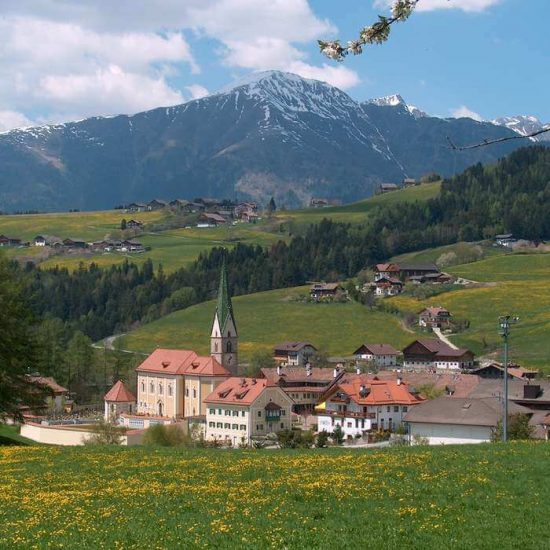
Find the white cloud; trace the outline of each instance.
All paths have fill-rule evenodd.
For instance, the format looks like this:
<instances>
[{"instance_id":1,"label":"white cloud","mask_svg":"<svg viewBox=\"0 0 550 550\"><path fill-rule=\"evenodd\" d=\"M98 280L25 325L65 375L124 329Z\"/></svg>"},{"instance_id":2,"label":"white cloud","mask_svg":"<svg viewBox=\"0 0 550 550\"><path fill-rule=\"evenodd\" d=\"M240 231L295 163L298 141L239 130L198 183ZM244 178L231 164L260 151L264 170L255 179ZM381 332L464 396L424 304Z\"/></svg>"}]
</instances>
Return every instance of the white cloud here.
<instances>
[{"instance_id":1,"label":"white cloud","mask_svg":"<svg viewBox=\"0 0 550 550\"><path fill-rule=\"evenodd\" d=\"M457 118L470 118L477 121L482 121L483 119L480 114L474 111L463 105L459 107L451 110L452 117Z\"/></svg>"},{"instance_id":2,"label":"white cloud","mask_svg":"<svg viewBox=\"0 0 550 550\"><path fill-rule=\"evenodd\" d=\"M441 9L459 9L466 12L481 12L501 2L503 0L420 0L417 6L417 11L429 11ZM385 9L391 7L393 0L375 0L374 6L379 9Z\"/></svg>"},{"instance_id":3,"label":"white cloud","mask_svg":"<svg viewBox=\"0 0 550 550\"><path fill-rule=\"evenodd\" d=\"M325 63L320 67L311 65L300 61L295 61L288 68L289 71L297 74L303 77L324 81L332 85L345 90L357 85L360 81L359 77L356 72L343 65L329 65Z\"/></svg>"},{"instance_id":4,"label":"white cloud","mask_svg":"<svg viewBox=\"0 0 550 550\"><path fill-rule=\"evenodd\" d=\"M189 86L186 86L186 90L190 93L192 99L200 99L200 98L208 96L210 93L208 89L200 85L196 84L193 84Z\"/></svg>"},{"instance_id":5,"label":"white cloud","mask_svg":"<svg viewBox=\"0 0 550 550\"><path fill-rule=\"evenodd\" d=\"M19 112L8 110L0 110L0 132L22 127L31 126L33 125L32 121L23 114Z\"/></svg>"}]
</instances>

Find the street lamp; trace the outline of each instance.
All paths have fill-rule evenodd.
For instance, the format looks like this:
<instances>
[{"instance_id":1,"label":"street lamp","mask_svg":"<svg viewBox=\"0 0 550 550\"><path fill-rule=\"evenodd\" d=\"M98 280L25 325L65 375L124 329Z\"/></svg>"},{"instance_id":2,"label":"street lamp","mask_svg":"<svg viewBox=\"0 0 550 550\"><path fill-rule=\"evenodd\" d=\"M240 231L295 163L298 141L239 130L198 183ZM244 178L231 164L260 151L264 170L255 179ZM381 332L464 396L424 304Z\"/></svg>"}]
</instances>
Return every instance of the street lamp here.
<instances>
[{"instance_id":1,"label":"street lamp","mask_svg":"<svg viewBox=\"0 0 550 550\"><path fill-rule=\"evenodd\" d=\"M520 318L507 315L499 317L499 334L503 337L504 343L504 401L503 406L502 437L503 442L506 442L508 438L508 347L509 341L510 325L518 322Z\"/></svg>"}]
</instances>

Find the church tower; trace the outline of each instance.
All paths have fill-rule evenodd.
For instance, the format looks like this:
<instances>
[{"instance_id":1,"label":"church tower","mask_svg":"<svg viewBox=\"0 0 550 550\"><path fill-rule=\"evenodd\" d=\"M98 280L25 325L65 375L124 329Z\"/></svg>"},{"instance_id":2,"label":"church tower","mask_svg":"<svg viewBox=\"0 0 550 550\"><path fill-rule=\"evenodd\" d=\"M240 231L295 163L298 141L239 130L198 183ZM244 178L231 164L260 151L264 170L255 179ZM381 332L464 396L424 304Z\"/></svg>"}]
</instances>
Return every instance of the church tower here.
<instances>
[{"instance_id":1,"label":"church tower","mask_svg":"<svg viewBox=\"0 0 550 550\"><path fill-rule=\"evenodd\" d=\"M211 339L211 355L234 376L237 376L238 356L238 337L236 325L233 313L231 299L228 288L226 264L224 259L222 266L217 301L217 305L212 328Z\"/></svg>"}]
</instances>

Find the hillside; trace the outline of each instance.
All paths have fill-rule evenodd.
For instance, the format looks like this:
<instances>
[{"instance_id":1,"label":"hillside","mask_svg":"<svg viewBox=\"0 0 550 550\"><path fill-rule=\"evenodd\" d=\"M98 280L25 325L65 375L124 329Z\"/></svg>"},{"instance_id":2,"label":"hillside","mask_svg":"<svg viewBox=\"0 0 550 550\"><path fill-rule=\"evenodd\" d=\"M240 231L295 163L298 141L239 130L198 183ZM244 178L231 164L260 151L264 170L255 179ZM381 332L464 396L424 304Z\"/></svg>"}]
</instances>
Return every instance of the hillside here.
<instances>
[{"instance_id":1,"label":"hillside","mask_svg":"<svg viewBox=\"0 0 550 550\"><path fill-rule=\"evenodd\" d=\"M380 312L371 311L357 303L346 303L320 304L295 301L295 297L308 294L308 287L277 290L235 297L233 303L239 334L240 360L248 361L256 351L272 351L274 345L283 341L309 340L323 350L334 356L349 356L362 342L390 342L401 347L410 342L412 335L402 328L398 317ZM215 306L214 301L199 304L171 314L130 333L119 340L121 347L135 351L150 352L159 347L192 349L199 353L209 353L210 347L209 337Z\"/></svg>"},{"instance_id":2,"label":"hillside","mask_svg":"<svg viewBox=\"0 0 550 550\"><path fill-rule=\"evenodd\" d=\"M191 548L329 548L336 543L343 548L496 548L546 548L550 482L547 472L550 459L550 446L543 442L519 442L508 445L494 444L408 448L394 448L389 451L330 449L299 451L240 451L96 447L66 448L36 447L1 449L0 491L0 546L5 548L54 547L81 548Z\"/></svg>"},{"instance_id":3,"label":"hillside","mask_svg":"<svg viewBox=\"0 0 550 550\"><path fill-rule=\"evenodd\" d=\"M53 211L74 208L89 210L107 208L137 200L207 197L248 198L265 203L274 195L278 204L293 207L307 204L312 196L340 199L349 202L371 195L376 185L383 181L399 181L435 170L445 176L454 174L477 162L492 162L522 144L514 142L461 152L448 148L447 136L460 145L516 134L508 128L466 119L441 119L417 116L399 106L361 105L340 90L325 83L275 71L256 74L229 90L173 107L156 109L131 116L99 117L63 124L11 131L0 135L0 210L8 211L34 209Z\"/></svg>"},{"instance_id":4,"label":"hillside","mask_svg":"<svg viewBox=\"0 0 550 550\"><path fill-rule=\"evenodd\" d=\"M519 316L521 321L513 327L510 342L511 358L524 366L538 368L547 373L550 372L548 361L550 354L550 285L548 277L550 270L550 254L519 254L515 253L490 257L478 262L448 268L449 272L461 277L485 283L473 288L466 288L440 294L430 299L420 300L404 295L392 298L388 301L403 311L418 312L428 305L440 305L447 308L456 317L470 320L470 326L466 331L450 338L458 345L468 347L478 354L485 354L501 348L502 343L498 331L498 316L508 314Z\"/></svg>"}]
</instances>

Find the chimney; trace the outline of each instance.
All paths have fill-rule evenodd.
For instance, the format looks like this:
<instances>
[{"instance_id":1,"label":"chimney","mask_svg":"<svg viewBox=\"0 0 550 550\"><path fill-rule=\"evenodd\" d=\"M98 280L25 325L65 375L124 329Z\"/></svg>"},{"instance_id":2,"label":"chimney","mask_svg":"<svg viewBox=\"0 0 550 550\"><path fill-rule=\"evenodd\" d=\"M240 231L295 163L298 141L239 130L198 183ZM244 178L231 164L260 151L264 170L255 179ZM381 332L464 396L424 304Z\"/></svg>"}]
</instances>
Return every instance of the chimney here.
<instances>
[{"instance_id":1,"label":"chimney","mask_svg":"<svg viewBox=\"0 0 550 550\"><path fill-rule=\"evenodd\" d=\"M306 376L308 376L308 377L312 375L312 368L310 363L309 362L305 364L306 368Z\"/></svg>"},{"instance_id":2,"label":"chimney","mask_svg":"<svg viewBox=\"0 0 550 550\"><path fill-rule=\"evenodd\" d=\"M277 376L280 376L281 374L281 365L279 365L281 364L277 365Z\"/></svg>"},{"instance_id":3,"label":"chimney","mask_svg":"<svg viewBox=\"0 0 550 550\"><path fill-rule=\"evenodd\" d=\"M401 376L398 376L397 379L397 384L399 387L402 383L402 379Z\"/></svg>"},{"instance_id":4,"label":"chimney","mask_svg":"<svg viewBox=\"0 0 550 550\"><path fill-rule=\"evenodd\" d=\"M523 395L524 399L535 399L539 396L541 387L539 386L541 385L534 385L526 384L528 385L524 385L524 390Z\"/></svg>"},{"instance_id":5,"label":"chimney","mask_svg":"<svg viewBox=\"0 0 550 550\"><path fill-rule=\"evenodd\" d=\"M338 368L334 368L333 373L333 378L336 378L338 374L339 371Z\"/></svg>"},{"instance_id":6,"label":"chimney","mask_svg":"<svg viewBox=\"0 0 550 550\"><path fill-rule=\"evenodd\" d=\"M361 372L361 367L358 365L356 365L356 374L359 375L360 375L362 371Z\"/></svg>"}]
</instances>

